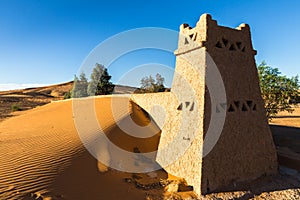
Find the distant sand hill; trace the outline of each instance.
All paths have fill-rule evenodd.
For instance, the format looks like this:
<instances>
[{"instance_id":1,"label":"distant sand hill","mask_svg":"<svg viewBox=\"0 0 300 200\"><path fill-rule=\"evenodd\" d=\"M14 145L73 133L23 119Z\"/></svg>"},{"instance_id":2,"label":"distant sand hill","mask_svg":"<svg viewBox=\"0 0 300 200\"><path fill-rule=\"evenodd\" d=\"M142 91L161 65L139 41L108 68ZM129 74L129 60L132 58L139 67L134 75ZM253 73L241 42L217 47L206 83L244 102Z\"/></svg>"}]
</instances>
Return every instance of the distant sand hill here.
<instances>
[{"instance_id":1,"label":"distant sand hill","mask_svg":"<svg viewBox=\"0 0 300 200\"><path fill-rule=\"evenodd\" d=\"M55 101L64 99L64 94L72 90L73 86L73 81L64 83L41 87L21 89L16 90L4 91L0 91L0 121L8 117L13 116L11 107L16 104L20 110L26 110L30 109L50 103L51 101ZM132 93L138 89L138 88L127 86L120 85L116 85L114 93L117 94L125 94Z\"/></svg>"},{"instance_id":2,"label":"distant sand hill","mask_svg":"<svg viewBox=\"0 0 300 200\"><path fill-rule=\"evenodd\" d=\"M0 91L0 121L8 117L12 117L12 106L15 105L21 110L26 110L30 109L50 103L51 101L60 100L64 98L64 94L69 91L73 88L73 81L65 83L42 87L22 89L18 90L4 91Z\"/></svg>"}]
</instances>

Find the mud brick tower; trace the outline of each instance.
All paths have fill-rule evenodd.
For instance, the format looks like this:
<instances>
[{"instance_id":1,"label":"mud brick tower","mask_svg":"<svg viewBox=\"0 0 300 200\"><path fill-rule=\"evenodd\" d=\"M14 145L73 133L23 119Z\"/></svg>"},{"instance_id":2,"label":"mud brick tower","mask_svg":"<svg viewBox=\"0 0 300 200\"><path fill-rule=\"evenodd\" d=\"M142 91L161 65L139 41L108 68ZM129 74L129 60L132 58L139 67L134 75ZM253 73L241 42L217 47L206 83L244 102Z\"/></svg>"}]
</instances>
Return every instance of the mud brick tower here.
<instances>
[{"instance_id":1,"label":"mud brick tower","mask_svg":"<svg viewBox=\"0 0 300 200\"><path fill-rule=\"evenodd\" d=\"M257 51L253 50L249 25L243 24L236 29L220 26L207 14L203 14L194 29L186 24L181 25L178 48L175 53L177 57L175 71L179 76L175 75L171 91L183 99L188 97L183 93L188 89L183 82L188 83L193 89L199 105L194 105L200 117L192 123L197 123L197 129L186 126L184 132L189 133L194 132L194 139L189 149L179 158L164 168L170 173L185 178L188 183L193 186L196 193L203 194L220 190L224 187L243 181L251 180L266 174L272 174L277 172L277 156L270 129L266 118L264 106L260 91L258 75L254 57ZM219 103L214 105L210 99L210 95L204 83L209 66L207 63L209 59L213 60L223 80L226 96L226 104ZM212 113L225 113L226 116L221 134L217 142L209 153L203 157L198 152L205 152L201 148L205 148L204 140L210 124ZM176 137L176 126L181 123L174 118L167 123L162 129L162 134L158 151L157 161L165 165L165 159L176 153L176 148L167 152L161 150L165 148L167 143ZM200 73L195 73L190 61L199 59L199 67ZM182 108L186 105L180 102L176 112L184 112ZM208 54L196 54L198 48L205 50ZM183 146L179 141L178 146Z\"/></svg>"}]
</instances>

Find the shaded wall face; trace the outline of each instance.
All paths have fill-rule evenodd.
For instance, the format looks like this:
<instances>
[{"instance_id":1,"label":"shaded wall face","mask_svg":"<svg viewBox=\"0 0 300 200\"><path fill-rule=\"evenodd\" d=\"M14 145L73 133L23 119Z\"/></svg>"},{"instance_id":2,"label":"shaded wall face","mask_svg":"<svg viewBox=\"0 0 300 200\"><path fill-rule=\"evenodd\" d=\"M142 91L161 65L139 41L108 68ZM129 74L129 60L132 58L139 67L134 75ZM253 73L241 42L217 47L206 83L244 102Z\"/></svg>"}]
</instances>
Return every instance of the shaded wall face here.
<instances>
[{"instance_id":1,"label":"shaded wall face","mask_svg":"<svg viewBox=\"0 0 300 200\"><path fill-rule=\"evenodd\" d=\"M247 26L241 30L237 30L208 24L206 47L207 51L217 65L223 79L226 91L227 101L227 106L225 110L220 109L219 112L226 112L226 121L221 136L213 150L203 159L202 166L201 189L203 193L214 191L231 183L241 181L257 178L262 175L276 172L277 168L276 153L271 134L266 117L264 108L264 104L261 96L257 71L254 57L255 53L253 49L251 39L249 27ZM206 90L205 104L204 135L209 125L212 107L218 105L211 105L208 91Z\"/></svg>"}]
</instances>

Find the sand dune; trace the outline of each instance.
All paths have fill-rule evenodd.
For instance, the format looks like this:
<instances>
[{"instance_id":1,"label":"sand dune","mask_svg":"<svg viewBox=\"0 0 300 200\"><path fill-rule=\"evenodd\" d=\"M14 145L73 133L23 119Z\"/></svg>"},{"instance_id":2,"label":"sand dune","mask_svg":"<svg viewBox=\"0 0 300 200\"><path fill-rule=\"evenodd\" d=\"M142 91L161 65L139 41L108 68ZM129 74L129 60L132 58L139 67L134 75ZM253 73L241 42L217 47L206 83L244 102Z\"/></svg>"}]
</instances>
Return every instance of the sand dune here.
<instances>
[{"instance_id":1,"label":"sand dune","mask_svg":"<svg viewBox=\"0 0 300 200\"><path fill-rule=\"evenodd\" d=\"M102 166L86 149L83 145L77 133L73 118L72 107L72 100L66 101L54 102L45 106L28 111L21 115L6 120L0 123L0 199L120 199L145 199L150 196L157 198L162 198L164 192L163 187L159 184L161 179L167 179L168 175L162 170L149 173L138 174L121 172L111 169L105 172L100 172ZM148 139L140 139L129 136L115 126L116 120L122 121L126 117L130 116L138 123L142 125L149 123L149 116L135 104L128 104L128 99L120 97L115 99L116 103L113 106L119 106L119 114L113 119L111 108L111 97L105 97L103 98L98 98L94 101L98 120L103 128L105 126L105 134L119 147L132 152L136 151L145 152L156 150L158 144L160 131L153 134L155 135ZM155 131L159 130L152 127L150 131Z\"/></svg>"},{"instance_id":2,"label":"sand dune","mask_svg":"<svg viewBox=\"0 0 300 200\"><path fill-rule=\"evenodd\" d=\"M77 112L73 113L73 105L71 100L55 102L30 110L22 112L17 116L5 120L0 123L0 200L23 199L27 200L40 199L70 199L74 200L97 199L103 200L136 199L197 199L191 188L186 186L184 180L172 176L161 169L151 172L136 173L132 172L124 172L109 168L106 164L100 162L91 154L96 152L96 156L107 156L103 161L112 165L121 166L125 169L131 168L136 170L159 165L154 161L155 153L148 156L140 155L140 153L146 153L155 152L160 138L160 130L145 111L127 98L115 95L114 98L106 96L81 100ZM282 197L283 193L288 197L299 196L299 181L300 174L296 172L291 177L289 169L287 175L285 171L274 177L267 177L247 184L238 188L225 189L223 193L215 193L200 197L200 199L214 199L218 198L225 199L239 198L250 199L264 199L267 193L269 199L287 199ZM130 157L114 152L113 145L127 152L135 152L134 156ZM126 131L121 127L128 124L131 119L137 124L143 127L142 131L130 125ZM78 118L85 127L83 136L78 134ZM99 139L104 135L110 140L110 144L102 143L99 149ZM95 128L89 116L94 116L99 126ZM137 135L145 138L136 138ZM92 149L87 150L85 145ZM98 131L100 126L103 131ZM88 112L90 108L94 112Z\"/></svg>"}]
</instances>

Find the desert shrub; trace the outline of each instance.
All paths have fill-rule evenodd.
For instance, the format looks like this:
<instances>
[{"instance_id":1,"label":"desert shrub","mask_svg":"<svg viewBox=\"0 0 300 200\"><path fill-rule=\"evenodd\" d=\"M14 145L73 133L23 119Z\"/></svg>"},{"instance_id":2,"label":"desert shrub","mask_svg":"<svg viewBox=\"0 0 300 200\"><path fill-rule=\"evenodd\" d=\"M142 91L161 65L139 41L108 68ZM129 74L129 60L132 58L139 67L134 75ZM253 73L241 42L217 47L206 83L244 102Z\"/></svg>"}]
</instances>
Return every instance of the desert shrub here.
<instances>
[{"instance_id":1,"label":"desert shrub","mask_svg":"<svg viewBox=\"0 0 300 200\"><path fill-rule=\"evenodd\" d=\"M21 110L21 106L19 104L15 103L11 105L11 109L13 112L16 111L20 111Z\"/></svg>"},{"instance_id":2,"label":"desert shrub","mask_svg":"<svg viewBox=\"0 0 300 200\"><path fill-rule=\"evenodd\" d=\"M72 95L71 91L67 91L69 92L64 93L64 99L69 99L73 96Z\"/></svg>"}]
</instances>

